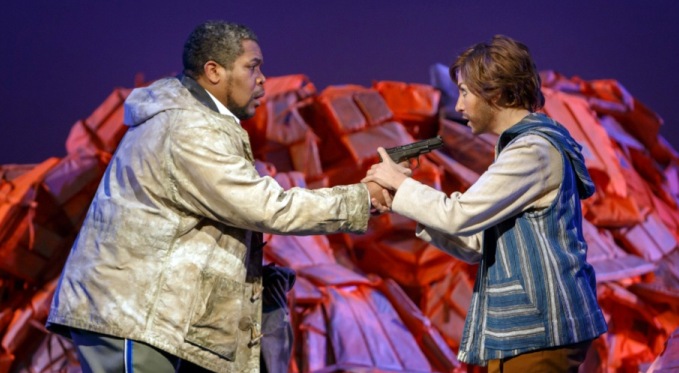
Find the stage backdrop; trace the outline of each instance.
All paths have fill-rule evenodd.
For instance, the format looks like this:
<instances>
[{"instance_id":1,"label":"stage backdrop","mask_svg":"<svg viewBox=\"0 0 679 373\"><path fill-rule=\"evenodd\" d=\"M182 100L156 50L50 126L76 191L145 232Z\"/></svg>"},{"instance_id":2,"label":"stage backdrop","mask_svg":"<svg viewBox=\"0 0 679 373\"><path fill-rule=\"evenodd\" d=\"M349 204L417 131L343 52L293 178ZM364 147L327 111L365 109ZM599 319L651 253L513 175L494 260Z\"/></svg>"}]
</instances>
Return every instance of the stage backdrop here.
<instances>
[{"instance_id":1,"label":"stage backdrop","mask_svg":"<svg viewBox=\"0 0 679 373\"><path fill-rule=\"evenodd\" d=\"M679 12L679 2L661 0L650 3L636 1L610 2L596 0L566 2L547 1L511 2L492 0L483 2L423 1L257 1L106 1L82 0L48 1L5 1L0 15L0 164L40 162L51 156L64 156L66 135L75 122L102 102L111 92L112 87L133 87L136 74L141 72L147 81L181 71L181 47L187 35L196 24L209 19L225 19L250 25L259 35L265 58L264 72L272 76L305 73L321 89L332 84L359 84L369 86L374 79L429 83L429 65L438 62L449 64L464 47L498 34L506 34L529 44L540 70L555 70L569 77L578 75L586 79L614 78L666 120L661 132L675 147L679 147L679 114L673 92L679 84L674 57L679 55L679 25L674 18Z\"/></svg>"}]
</instances>

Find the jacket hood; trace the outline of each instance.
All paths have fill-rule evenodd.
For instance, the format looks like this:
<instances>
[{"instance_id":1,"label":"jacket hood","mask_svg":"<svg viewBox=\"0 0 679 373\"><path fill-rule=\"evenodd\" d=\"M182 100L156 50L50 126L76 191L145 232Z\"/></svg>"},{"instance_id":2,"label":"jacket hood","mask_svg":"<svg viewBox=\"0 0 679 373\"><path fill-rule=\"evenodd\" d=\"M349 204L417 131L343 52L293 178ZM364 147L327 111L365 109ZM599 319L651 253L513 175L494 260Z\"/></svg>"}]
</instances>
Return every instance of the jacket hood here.
<instances>
[{"instance_id":1,"label":"jacket hood","mask_svg":"<svg viewBox=\"0 0 679 373\"><path fill-rule=\"evenodd\" d=\"M146 87L138 88L134 89L125 101L124 106L124 124L131 127L138 126L154 116L164 111L181 108L187 110L200 110L201 105L195 105L195 100L190 93L181 83L177 78L165 78L157 81Z\"/></svg>"},{"instance_id":2,"label":"jacket hood","mask_svg":"<svg viewBox=\"0 0 679 373\"><path fill-rule=\"evenodd\" d=\"M582 146L575 141L565 127L543 114L539 113L531 113L518 123L502 133L498 141L496 152L498 153L513 140L524 134L531 133L541 135L549 140L556 146L564 152L574 169L576 176L578 193L581 199L585 199L594 194L595 187L587 169L584 158L581 152Z\"/></svg>"}]
</instances>

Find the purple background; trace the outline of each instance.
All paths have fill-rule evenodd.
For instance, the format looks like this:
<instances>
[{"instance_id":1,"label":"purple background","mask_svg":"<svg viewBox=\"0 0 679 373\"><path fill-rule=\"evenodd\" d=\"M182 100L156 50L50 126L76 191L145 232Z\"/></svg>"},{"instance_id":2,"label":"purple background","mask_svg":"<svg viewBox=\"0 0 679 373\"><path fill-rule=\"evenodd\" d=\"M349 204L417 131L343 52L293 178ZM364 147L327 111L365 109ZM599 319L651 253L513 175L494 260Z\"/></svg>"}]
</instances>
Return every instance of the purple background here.
<instances>
[{"instance_id":1,"label":"purple background","mask_svg":"<svg viewBox=\"0 0 679 373\"><path fill-rule=\"evenodd\" d=\"M328 85L343 84L370 85L373 80L391 80L429 83L429 66L437 62L448 64L466 47L500 33L516 38L529 46L540 70L555 70L569 77L576 75L586 80L608 78L617 79L636 97L666 120L661 132L675 148L679 149L679 105L675 103L679 84L677 71L679 51L679 2L671 0L637 1L500 1L402 0L380 1L361 0L271 1L167 1L65 0L53 1L4 1L0 16L0 164L40 162L51 156L65 156L64 143L71 127L77 121L90 115L116 87L133 87L136 73L143 73L147 81L179 72L181 68L181 49L186 37L196 24L209 19L221 19L247 24L258 34L265 58L264 73L271 76L299 73L307 74L320 91Z\"/></svg>"}]
</instances>

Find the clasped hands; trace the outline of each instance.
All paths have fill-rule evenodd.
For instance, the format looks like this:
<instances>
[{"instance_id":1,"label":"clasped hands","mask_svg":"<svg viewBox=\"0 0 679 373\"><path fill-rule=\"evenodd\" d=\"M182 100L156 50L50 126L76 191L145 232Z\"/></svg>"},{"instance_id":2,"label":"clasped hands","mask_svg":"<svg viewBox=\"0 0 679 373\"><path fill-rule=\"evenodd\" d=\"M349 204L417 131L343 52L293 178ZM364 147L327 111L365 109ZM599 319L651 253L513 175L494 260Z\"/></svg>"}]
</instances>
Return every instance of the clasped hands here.
<instances>
[{"instance_id":1,"label":"clasped hands","mask_svg":"<svg viewBox=\"0 0 679 373\"><path fill-rule=\"evenodd\" d=\"M412 170L408 167L409 163L405 162L398 164L392 160L383 147L376 149L382 158L382 162L374 164L367 172L365 177L360 181L367 185L370 195L371 204L376 211L380 213L391 211L391 208L394 195L404 180L412 175Z\"/></svg>"}]
</instances>

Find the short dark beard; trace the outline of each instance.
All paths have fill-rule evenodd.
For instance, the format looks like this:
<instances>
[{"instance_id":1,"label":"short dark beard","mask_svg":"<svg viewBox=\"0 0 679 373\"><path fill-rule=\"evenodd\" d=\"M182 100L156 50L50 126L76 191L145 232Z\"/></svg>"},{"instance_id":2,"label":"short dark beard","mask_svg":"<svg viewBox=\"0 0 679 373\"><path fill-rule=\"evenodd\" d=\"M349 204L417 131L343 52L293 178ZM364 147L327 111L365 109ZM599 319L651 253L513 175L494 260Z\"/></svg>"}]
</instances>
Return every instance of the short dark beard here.
<instances>
[{"instance_id":1,"label":"short dark beard","mask_svg":"<svg viewBox=\"0 0 679 373\"><path fill-rule=\"evenodd\" d=\"M254 116L254 114L251 114L247 112L247 105L244 107L236 106L232 104L231 105L227 105L227 107L231 113L241 120L245 120L250 118Z\"/></svg>"},{"instance_id":2,"label":"short dark beard","mask_svg":"<svg viewBox=\"0 0 679 373\"><path fill-rule=\"evenodd\" d=\"M230 95L228 95L226 105L227 109L234 115L241 120L245 120L250 118L255 115L248 113L247 109L250 102L249 102L244 106L238 106L232 99ZM232 82L230 79L227 84L228 84L228 88L230 93L232 90Z\"/></svg>"}]
</instances>

